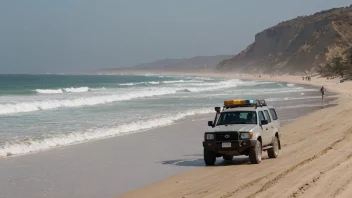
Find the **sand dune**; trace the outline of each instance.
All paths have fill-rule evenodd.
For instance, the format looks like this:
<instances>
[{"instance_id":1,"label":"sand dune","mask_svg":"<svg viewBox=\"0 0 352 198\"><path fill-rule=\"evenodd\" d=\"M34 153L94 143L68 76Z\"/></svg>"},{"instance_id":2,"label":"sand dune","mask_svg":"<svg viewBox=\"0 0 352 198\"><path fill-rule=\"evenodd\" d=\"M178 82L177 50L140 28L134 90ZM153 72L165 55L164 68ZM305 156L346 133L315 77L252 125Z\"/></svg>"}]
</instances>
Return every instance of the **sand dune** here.
<instances>
[{"instance_id":1,"label":"sand dune","mask_svg":"<svg viewBox=\"0 0 352 198\"><path fill-rule=\"evenodd\" d=\"M196 168L154 184L120 196L128 198L137 197L182 197L187 198L191 197L214 198L246 197L250 198L257 197L279 198L286 197L352 197L352 104L351 100L352 94L352 82L346 82L341 84L336 80L329 80L313 78L311 82L303 81L299 76L289 76L273 77L263 76L259 79L274 81L282 81L296 83L307 83L318 86L324 85L328 91L339 93L338 105L332 108L326 108L312 113L286 125L281 128L283 149L278 159L268 159L266 155L260 165L251 165L246 158L236 158L232 163L222 164L212 167ZM254 76L237 76L238 78L256 79Z\"/></svg>"}]
</instances>

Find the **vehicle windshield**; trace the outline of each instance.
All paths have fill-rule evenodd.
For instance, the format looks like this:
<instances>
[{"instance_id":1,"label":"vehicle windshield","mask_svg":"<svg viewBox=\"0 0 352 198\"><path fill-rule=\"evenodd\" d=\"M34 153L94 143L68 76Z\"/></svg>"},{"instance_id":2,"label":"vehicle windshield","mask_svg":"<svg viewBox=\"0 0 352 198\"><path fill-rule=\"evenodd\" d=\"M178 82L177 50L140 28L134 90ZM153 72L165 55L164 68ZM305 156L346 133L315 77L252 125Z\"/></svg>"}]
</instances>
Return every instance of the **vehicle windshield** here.
<instances>
[{"instance_id":1,"label":"vehicle windshield","mask_svg":"<svg viewBox=\"0 0 352 198\"><path fill-rule=\"evenodd\" d=\"M255 111L235 111L233 112L222 112L219 117L217 124L218 125L238 124L257 124L257 116Z\"/></svg>"}]
</instances>

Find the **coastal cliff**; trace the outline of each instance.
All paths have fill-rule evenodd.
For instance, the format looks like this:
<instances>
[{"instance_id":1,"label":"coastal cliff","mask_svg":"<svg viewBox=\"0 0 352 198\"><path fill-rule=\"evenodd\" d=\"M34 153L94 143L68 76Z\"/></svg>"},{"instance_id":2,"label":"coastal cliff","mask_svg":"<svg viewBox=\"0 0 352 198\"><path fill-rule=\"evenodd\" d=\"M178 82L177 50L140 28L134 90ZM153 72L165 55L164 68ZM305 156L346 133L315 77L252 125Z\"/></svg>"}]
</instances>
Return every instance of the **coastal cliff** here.
<instances>
[{"instance_id":1,"label":"coastal cliff","mask_svg":"<svg viewBox=\"0 0 352 198\"><path fill-rule=\"evenodd\" d=\"M299 73L307 71L315 71L319 66L323 65L335 57L346 57L352 46L352 4L351 6L342 8L337 8L325 11L319 12L309 16L301 16L289 21L282 22L275 26L256 34L255 38L255 42L250 45L244 50L232 58L222 61L217 65L217 69L222 71L247 72L280 73Z\"/></svg>"}]
</instances>

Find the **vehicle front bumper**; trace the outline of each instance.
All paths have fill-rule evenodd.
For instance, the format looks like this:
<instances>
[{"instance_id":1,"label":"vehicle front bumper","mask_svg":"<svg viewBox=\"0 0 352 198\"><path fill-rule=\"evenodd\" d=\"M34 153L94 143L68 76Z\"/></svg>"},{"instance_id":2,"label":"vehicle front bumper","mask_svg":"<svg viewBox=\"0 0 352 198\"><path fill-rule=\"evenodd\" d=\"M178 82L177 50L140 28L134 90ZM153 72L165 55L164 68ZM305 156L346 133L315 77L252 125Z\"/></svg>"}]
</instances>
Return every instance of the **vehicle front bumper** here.
<instances>
[{"instance_id":1,"label":"vehicle front bumper","mask_svg":"<svg viewBox=\"0 0 352 198\"><path fill-rule=\"evenodd\" d=\"M229 155L239 155L243 154L246 150L252 147L255 147L257 143L257 140L235 140L231 141L203 141L203 147L206 149L212 150L217 153ZM231 143L231 147L227 147L225 148L222 147L222 143Z\"/></svg>"}]
</instances>

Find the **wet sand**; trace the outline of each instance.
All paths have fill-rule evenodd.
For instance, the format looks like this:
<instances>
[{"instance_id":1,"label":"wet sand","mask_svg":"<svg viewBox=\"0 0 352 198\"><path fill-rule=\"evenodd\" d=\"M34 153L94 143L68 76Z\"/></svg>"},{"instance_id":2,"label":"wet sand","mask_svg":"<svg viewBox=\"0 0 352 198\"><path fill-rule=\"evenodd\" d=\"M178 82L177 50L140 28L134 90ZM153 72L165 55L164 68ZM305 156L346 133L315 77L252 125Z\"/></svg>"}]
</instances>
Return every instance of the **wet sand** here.
<instances>
[{"instance_id":1,"label":"wet sand","mask_svg":"<svg viewBox=\"0 0 352 198\"><path fill-rule=\"evenodd\" d=\"M206 125L207 120L213 120L213 114L203 115L204 116L189 117L173 125L123 136L89 142L77 145L59 148L21 156L10 157L0 160L0 197L26 198L55 197L113 197L167 178L180 173L187 177L187 173L181 173L188 170L197 172L204 169L202 141L204 131L209 129ZM298 117L316 110L324 108L322 105L314 107L293 109L278 108L278 113L283 123L291 122ZM249 161L244 157L236 157L232 163L228 164L219 159L216 166L231 165L246 165ZM144 191L137 191L137 195L132 194L127 197L144 197ZM282 101L280 106L293 105L292 101ZM309 99L304 103L316 103L320 99ZM147 192L148 197L155 197L154 193ZM221 167L212 171L221 171ZM208 175L207 171L201 174ZM195 167L203 167L198 169Z\"/></svg>"}]
</instances>

